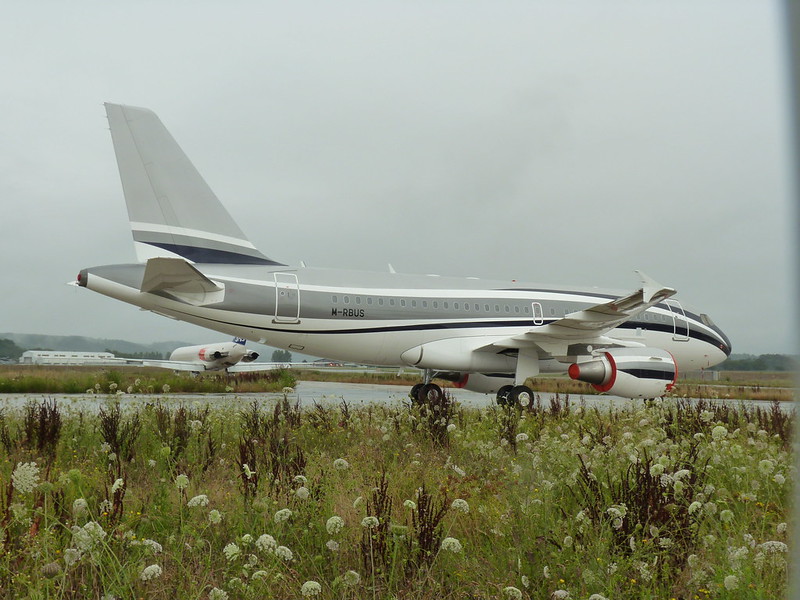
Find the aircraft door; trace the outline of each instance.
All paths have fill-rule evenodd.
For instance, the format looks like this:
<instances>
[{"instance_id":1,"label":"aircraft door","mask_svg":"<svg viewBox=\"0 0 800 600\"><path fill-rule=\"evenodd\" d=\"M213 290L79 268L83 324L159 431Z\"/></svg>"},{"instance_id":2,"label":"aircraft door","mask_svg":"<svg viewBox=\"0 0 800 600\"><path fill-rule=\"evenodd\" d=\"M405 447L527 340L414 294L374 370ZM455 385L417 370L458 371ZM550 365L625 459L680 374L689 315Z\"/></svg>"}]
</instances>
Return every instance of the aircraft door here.
<instances>
[{"instance_id":1,"label":"aircraft door","mask_svg":"<svg viewBox=\"0 0 800 600\"><path fill-rule=\"evenodd\" d=\"M533 320L534 325L542 325L544 322L542 305L538 302L532 302L532 306Z\"/></svg>"},{"instance_id":2,"label":"aircraft door","mask_svg":"<svg viewBox=\"0 0 800 600\"><path fill-rule=\"evenodd\" d=\"M689 341L689 325L684 310L681 305L680 302L674 299L667 299L665 302L672 314L674 328L673 331L673 341Z\"/></svg>"},{"instance_id":3,"label":"aircraft door","mask_svg":"<svg viewBox=\"0 0 800 600\"><path fill-rule=\"evenodd\" d=\"M274 273L276 299L275 300L275 318L273 322L278 323L300 323L299 314L300 307L299 300L299 285L297 275L293 273Z\"/></svg>"}]
</instances>

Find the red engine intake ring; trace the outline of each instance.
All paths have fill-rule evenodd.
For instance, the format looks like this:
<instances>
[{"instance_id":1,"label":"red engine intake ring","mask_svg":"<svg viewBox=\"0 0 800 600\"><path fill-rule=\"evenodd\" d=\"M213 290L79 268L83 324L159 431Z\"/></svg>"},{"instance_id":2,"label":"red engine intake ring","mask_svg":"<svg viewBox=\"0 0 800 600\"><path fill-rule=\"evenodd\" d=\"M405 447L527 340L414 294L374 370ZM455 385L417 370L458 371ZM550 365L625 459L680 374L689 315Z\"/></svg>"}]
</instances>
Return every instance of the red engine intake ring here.
<instances>
[{"instance_id":1,"label":"red engine intake ring","mask_svg":"<svg viewBox=\"0 0 800 600\"><path fill-rule=\"evenodd\" d=\"M454 382L453 381L453 386L460 389L465 387L467 384L469 378L469 374L465 373L460 379Z\"/></svg>"},{"instance_id":2,"label":"red engine intake ring","mask_svg":"<svg viewBox=\"0 0 800 600\"><path fill-rule=\"evenodd\" d=\"M612 355L606 352L604 355L609 362L611 369L611 376L606 384L598 385L600 384L591 384L597 391L606 392L610 390L614 385L616 380L617 374L617 367Z\"/></svg>"}]
</instances>

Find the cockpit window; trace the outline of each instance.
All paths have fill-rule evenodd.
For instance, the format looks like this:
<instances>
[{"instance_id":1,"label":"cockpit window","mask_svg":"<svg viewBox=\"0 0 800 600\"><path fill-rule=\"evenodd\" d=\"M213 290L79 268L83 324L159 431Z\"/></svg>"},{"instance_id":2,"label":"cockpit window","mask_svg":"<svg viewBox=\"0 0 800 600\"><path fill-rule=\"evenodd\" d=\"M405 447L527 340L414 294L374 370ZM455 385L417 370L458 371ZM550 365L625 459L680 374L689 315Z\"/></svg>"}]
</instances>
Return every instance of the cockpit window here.
<instances>
[{"instance_id":1,"label":"cockpit window","mask_svg":"<svg viewBox=\"0 0 800 600\"><path fill-rule=\"evenodd\" d=\"M707 314L700 314L701 321L706 325L710 327L714 328L715 326L713 322Z\"/></svg>"}]
</instances>

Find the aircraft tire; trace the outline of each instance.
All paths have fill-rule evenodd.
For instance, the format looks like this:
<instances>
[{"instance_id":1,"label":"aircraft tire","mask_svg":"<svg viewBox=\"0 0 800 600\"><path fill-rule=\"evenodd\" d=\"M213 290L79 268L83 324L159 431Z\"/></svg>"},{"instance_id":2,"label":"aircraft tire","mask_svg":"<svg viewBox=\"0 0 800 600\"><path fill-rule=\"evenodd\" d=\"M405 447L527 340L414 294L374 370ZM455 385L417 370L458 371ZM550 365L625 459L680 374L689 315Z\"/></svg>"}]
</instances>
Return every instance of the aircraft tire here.
<instances>
[{"instance_id":1,"label":"aircraft tire","mask_svg":"<svg viewBox=\"0 0 800 600\"><path fill-rule=\"evenodd\" d=\"M438 385L433 383L423 384L418 393L421 403L436 402L441 400L443 396L442 388Z\"/></svg>"},{"instance_id":2,"label":"aircraft tire","mask_svg":"<svg viewBox=\"0 0 800 600\"><path fill-rule=\"evenodd\" d=\"M526 409L533 402L533 390L527 386L521 385L520 386L516 386L508 393L508 402L512 405L519 405Z\"/></svg>"},{"instance_id":3,"label":"aircraft tire","mask_svg":"<svg viewBox=\"0 0 800 600\"><path fill-rule=\"evenodd\" d=\"M505 385L500 388L497 393L496 397L496 401L498 405L502 406L506 405L510 394L514 387L515 386L509 385Z\"/></svg>"},{"instance_id":4,"label":"aircraft tire","mask_svg":"<svg viewBox=\"0 0 800 600\"><path fill-rule=\"evenodd\" d=\"M413 404L417 404L421 402L420 391L425 384L421 383L413 385L409 393L409 396Z\"/></svg>"}]
</instances>

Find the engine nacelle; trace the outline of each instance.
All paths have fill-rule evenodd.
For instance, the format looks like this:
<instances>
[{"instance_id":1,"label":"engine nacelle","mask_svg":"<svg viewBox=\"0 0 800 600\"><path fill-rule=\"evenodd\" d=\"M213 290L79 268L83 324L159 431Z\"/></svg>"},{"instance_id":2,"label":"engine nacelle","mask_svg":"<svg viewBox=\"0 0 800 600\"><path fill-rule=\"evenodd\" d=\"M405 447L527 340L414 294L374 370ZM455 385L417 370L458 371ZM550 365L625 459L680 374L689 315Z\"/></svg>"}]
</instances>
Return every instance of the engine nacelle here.
<instances>
[{"instance_id":1,"label":"engine nacelle","mask_svg":"<svg viewBox=\"0 0 800 600\"><path fill-rule=\"evenodd\" d=\"M674 357L665 350L653 348L614 348L604 352L595 359L570 365L568 373L571 378L589 383L598 391L629 398L653 398L662 396L673 387L677 378L677 368Z\"/></svg>"},{"instance_id":2,"label":"engine nacelle","mask_svg":"<svg viewBox=\"0 0 800 600\"><path fill-rule=\"evenodd\" d=\"M259 357L259 353L252 350L247 350L243 357L242 356L241 362L248 363L255 361Z\"/></svg>"},{"instance_id":3,"label":"engine nacelle","mask_svg":"<svg viewBox=\"0 0 800 600\"><path fill-rule=\"evenodd\" d=\"M451 338L436 341L417 346L406 351L401 356L402 360L410 366L445 371L472 372L514 372L516 368L516 358L492 352L476 351L475 349L486 344L485 339L465 338Z\"/></svg>"}]
</instances>

